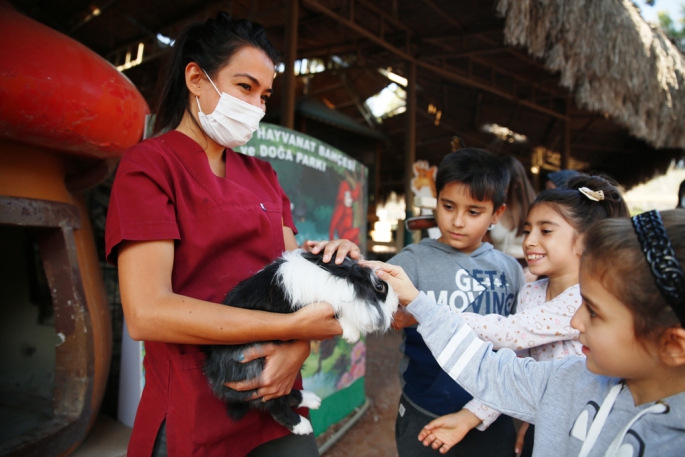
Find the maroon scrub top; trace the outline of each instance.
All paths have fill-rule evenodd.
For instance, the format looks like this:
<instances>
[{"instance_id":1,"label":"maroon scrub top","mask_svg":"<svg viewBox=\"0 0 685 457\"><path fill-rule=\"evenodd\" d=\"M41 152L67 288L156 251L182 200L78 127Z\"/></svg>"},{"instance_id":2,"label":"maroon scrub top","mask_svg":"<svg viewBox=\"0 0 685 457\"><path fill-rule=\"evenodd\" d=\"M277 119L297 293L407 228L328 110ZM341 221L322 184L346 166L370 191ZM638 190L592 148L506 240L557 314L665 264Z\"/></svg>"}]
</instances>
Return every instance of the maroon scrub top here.
<instances>
[{"instance_id":1,"label":"maroon scrub top","mask_svg":"<svg viewBox=\"0 0 685 457\"><path fill-rule=\"evenodd\" d=\"M112 190L106 225L106 250L108 262L116 265L118 245L123 240L175 240L175 250L172 281L173 292L218 304L238 282L250 276L284 252L283 225L295 230L290 211L290 202L279 185L276 174L267 162L226 150L226 178L219 178L211 171L206 154L196 142L180 132L172 131L159 137L146 140L128 150L121 160ZM214 396L202 371L205 356L198 345L145 342L145 385L138 409L128 450L128 457L150 456L159 427L166 418L168 456L243 456L258 445L290 433L264 412L252 411L237 423L227 416L225 404ZM299 376L294 388L302 389Z\"/></svg>"}]
</instances>

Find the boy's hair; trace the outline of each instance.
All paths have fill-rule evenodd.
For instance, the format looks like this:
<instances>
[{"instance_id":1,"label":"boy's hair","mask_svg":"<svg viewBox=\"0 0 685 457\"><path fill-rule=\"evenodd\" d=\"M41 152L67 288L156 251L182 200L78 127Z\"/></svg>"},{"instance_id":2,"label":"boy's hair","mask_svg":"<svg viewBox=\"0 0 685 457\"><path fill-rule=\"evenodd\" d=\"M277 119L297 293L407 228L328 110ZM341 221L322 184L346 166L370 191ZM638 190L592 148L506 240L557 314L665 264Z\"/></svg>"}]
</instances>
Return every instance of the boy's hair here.
<instances>
[{"instance_id":1,"label":"boy's hair","mask_svg":"<svg viewBox=\"0 0 685 457\"><path fill-rule=\"evenodd\" d=\"M438 197L441 191L447 184L455 182L468 186L472 198L479 201L493 201L493 211L498 209L505 202L510 178L507 168L497 156L485 150L474 148L463 148L447 155L442 161L438 169L436 179L436 189Z\"/></svg>"},{"instance_id":2,"label":"boy's hair","mask_svg":"<svg viewBox=\"0 0 685 457\"><path fill-rule=\"evenodd\" d=\"M597 176L580 175L573 178L569 181L566 188L557 188L545 190L538 195L529 209L544 203L549 205L573 227L578 234L584 234L595 222L608 218L628 218L630 214L624 199L615 184L604 178ZM599 201L594 201L580 191L581 188L587 188L594 192L602 191L603 199Z\"/></svg>"},{"instance_id":3,"label":"boy's hair","mask_svg":"<svg viewBox=\"0 0 685 457\"><path fill-rule=\"evenodd\" d=\"M597 277L605 289L627 306L633 316L635 336L639 339L656 339L668 328L679 325L679 319L659 290L630 219L607 219L592 226L586 235L584 252L581 258L581 269ZM676 256L681 265L685 265L685 210L669 210L660 213L665 228Z\"/></svg>"}]
</instances>

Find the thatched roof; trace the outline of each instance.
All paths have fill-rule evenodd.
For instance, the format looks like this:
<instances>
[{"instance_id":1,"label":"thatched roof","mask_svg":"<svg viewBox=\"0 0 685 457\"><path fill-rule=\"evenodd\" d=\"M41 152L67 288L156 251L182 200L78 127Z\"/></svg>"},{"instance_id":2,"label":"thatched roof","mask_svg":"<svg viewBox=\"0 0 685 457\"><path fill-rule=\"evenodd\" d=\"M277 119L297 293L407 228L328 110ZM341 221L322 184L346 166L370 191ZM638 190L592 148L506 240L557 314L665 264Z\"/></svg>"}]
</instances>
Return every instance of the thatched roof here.
<instances>
[{"instance_id":1,"label":"thatched roof","mask_svg":"<svg viewBox=\"0 0 685 457\"><path fill-rule=\"evenodd\" d=\"M588 110L607 114L631 133L657 148L685 148L685 130L682 123L685 118L685 57L658 27L645 22L632 2L628 0L567 1L499 0L496 11L505 19L505 43L516 46L525 46L531 55L544 61L547 68L553 72L560 72L560 84L574 91L576 104Z\"/></svg>"}]
</instances>

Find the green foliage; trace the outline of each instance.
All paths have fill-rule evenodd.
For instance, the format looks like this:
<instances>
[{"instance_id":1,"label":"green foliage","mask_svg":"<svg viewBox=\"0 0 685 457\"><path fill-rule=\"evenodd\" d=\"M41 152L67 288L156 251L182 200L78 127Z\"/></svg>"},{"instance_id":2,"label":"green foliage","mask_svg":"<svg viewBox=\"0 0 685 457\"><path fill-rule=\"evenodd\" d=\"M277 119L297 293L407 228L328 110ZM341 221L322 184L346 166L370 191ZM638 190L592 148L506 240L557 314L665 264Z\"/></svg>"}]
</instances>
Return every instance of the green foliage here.
<instances>
[{"instance_id":1,"label":"green foliage","mask_svg":"<svg viewBox=\"0 0 685 457\"><path fill-rule=\"evenodd\" d=\"M685 17L681 17L677 22L672 19L668 13L663 11L658 13L659 22L662 29L672 42L679 48L681 52L685 52ZM681 16L685 16L685 4L681 4Z\"/></svg>"}]
</instances>

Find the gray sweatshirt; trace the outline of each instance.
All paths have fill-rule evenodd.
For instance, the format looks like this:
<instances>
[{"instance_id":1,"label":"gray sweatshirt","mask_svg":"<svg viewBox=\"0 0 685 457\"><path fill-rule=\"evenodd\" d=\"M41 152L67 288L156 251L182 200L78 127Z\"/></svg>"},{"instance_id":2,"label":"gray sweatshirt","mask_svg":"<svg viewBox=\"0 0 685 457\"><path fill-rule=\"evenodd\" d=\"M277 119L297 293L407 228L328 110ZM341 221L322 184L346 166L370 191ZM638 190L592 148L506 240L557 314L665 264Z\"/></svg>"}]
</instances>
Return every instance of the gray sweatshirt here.
<instances>
[{"instance_id":1,"label":"gray sweatshirt","mask_svg":"<svg viewBox=\"0 0 685 457\"><path fill-rule=\"evenodd\" d=\"M635 406L630 390L618 379L593 374L586 369L584 357L570 356L564 359L547 362L536 362L531 358L520 359L509 348L493 352L491 343L481 341L460 316L437 304L422 292L407 308L419 322L418 330L443 369L466 390L483 403L510 416L535 424L534 457L565 456L596 456L637 457L642 456L685 457L685 391L657 402Z\"/></svg>"},{"instance_id":2,"label":"gray sweatshirt","mask_svg":"<svg viewBox=\"0 0 685 457\"><path fill-rule=\"evenodd\" d=\"M508 317L517 302L518 293L524 283L523 271L515 259L493 249L492 244L484 243L470 254L466 254L446 244L433 239L424 239L419 243L408 246L387 262L402 267L417 288L432 298L443 307L455 313L467 311L485 315L493 313ZM401 349L404 355L400 368L403 393L414 405L426 414L436 417L458 411L468 403L470 410L477 410L479 405L470 404L472 396L452 381L440 367L414 326L403 329L403 343Z\"/></svg>"}]
</instances>

